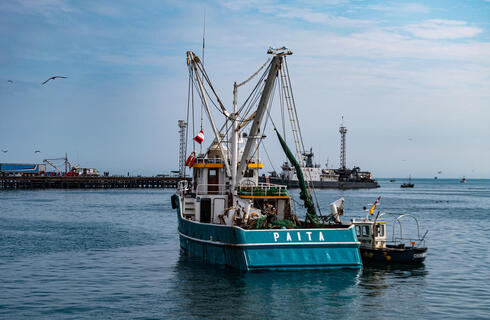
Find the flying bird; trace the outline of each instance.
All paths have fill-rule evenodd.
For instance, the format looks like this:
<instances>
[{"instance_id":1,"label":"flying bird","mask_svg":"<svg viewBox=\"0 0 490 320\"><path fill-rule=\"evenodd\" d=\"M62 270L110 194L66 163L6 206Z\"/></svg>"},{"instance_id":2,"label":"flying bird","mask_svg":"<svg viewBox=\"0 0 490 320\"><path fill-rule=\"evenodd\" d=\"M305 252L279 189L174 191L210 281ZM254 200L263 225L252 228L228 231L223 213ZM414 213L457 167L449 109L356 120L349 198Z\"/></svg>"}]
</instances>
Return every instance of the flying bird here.
<instances>
[{"instance_id":1,"label":"flying bird","mask_svg":"<svg viewBox=\"0 0 490 320\"><path fill-rule=\"evenodd\" d=\"M62 78L64 79L68 77L65 76L53 76L47 79L47 80L42 83L42 85L46 84L48 81L53 80L57 78Z\"/></svg>"},{"instance_id":2,"label":"flying bird","mask_svg":"<svg viewBox=\"0 0 490 320\"><path fill-rule=\"evenodd\" d=\"M7 153L9 151L6 149L2 149L2 150L3 153Z\"/></svg>"}]
</instances>

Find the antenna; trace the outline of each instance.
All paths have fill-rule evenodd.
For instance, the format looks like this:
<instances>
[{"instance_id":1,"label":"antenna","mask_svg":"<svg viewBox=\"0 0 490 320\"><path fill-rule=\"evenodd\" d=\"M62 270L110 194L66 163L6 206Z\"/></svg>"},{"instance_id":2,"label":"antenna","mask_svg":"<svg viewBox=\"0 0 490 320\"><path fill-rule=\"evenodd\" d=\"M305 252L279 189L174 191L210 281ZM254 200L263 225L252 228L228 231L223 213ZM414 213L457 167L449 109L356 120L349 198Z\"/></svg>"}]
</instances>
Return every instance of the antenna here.
<instances>
[{"instance_id":1,"label":"antenna","mask_svg":"<svg viewBox=\"0 0 490 320\"><path fill-rule=\"evenodd\" d=\"M204 7L204 13L203 28L203 32L202 49L202 61L204 61L205 43L205 39L206 23L206 10Z\"/></svg>"},{"instance_id":2,"label":"antenna","mask_svg":"<svg viewBox=\"0 0 490 320\"><path fill-rule=\"evenodd\" d=\"M205 35L206 17L206 10L204 7L203 31L202 50L202 60L201 58L202 64L204 64L205 42ZM201 102L201 131L203 128L203 117L204 111L203 113L204 104L205 103ZM200 144L200 152L198 153L202 154L202 144Z\"/></svg>"}]
</instances>

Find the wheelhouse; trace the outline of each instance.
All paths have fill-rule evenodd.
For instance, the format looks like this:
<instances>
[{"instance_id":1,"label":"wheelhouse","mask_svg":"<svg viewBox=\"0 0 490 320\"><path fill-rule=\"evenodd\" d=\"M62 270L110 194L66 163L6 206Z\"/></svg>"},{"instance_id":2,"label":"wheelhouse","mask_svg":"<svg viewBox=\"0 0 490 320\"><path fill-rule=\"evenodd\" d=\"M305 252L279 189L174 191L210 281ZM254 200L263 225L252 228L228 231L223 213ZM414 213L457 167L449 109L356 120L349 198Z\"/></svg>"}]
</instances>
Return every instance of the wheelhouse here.
<instances>
[{"instance_id":1,"label":"wheelhouse","mask_svg":"<svg viewBox=\"0 0 490 320\"><path fill-rule=\"evenodd\" d=\"M361 247L378 248L386 248L386 221L370 221L366 219L361 220L354 220L351 222L355 225L356 235L358 239L361 243Z\"/></svg>"}]
</instances>

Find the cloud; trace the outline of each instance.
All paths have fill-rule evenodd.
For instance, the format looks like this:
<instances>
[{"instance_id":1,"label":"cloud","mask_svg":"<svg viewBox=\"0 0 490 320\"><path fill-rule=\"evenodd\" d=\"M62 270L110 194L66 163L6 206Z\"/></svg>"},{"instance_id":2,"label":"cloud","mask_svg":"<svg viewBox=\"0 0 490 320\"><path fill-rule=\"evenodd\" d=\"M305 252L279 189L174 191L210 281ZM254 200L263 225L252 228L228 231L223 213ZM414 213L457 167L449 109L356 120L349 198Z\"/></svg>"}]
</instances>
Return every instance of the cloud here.
<instances>
[{"instance_id":1,"label":"cloud","mask_svg":"<svg viewBox=\"0 0 490 320\"><path fill-rule=\"evenodd\" d=\"M35 13L45 15L49 15L55 12L71 12L76 10L72 7L62 0L15 0L5 2L0 9L0 11L6 11L20 13Z\"/></svg>"},{"instance_id":2,"label":"cloud","mask_svg":"<svg viewBox=\"0 0 490 320\"><path fill-rule=\"evenodd\" d=\"M267 0L219 0L218 3L222 6L228 9L237 11L238 10L247 10L253 8L257 8L263 5L266 5L271 3L273 1Z\"/></svg>"},{"instance_id":3,"label":"cloud","mask_svg":"<svg viewBox=\"0 0 490 320\"><path fill-rule=\"evenodd\" d=\"M261 9L261 12L270 14L282 18L298 19L309 23L318 24L332 25L337 26L354 26L358 27L364 25L374 24L374 22L369 20L354 19L341 16L338 16L316 10L306 8L302 8L291 6L273 6L269 7L265 7Z\"/></svg>"},{"instance_id":4,"label":"cloud","mask_svg":"<svg viewBox=\"0 0 490 320\"><path fill-rule=\"evenodd\" d=\"M358 19L354 19L325 12L327 7L340 5L345 3L347 1L341 0L317 1L307 1L298 5L282 4L278 4L277 2L268 0L264 1L258 0L251 0L247 1L237 0L231 1L220 1L221 6L234 11L255 9L262 14L270 15L274 17L290 19L295 19L314 24L341 26L361 26L374 23L373 21Z\"/></svg>"},{"instance_id":5,"label":"cloud","mask_svg":"<svg viewBox=\"0 0 490 320\"><path fill-rule=\"evenodd\" d=\"M380 5L376 5L368 6L368 10L369 9L377 11L381 11L391 13L420 13L418 14L426 13L430 12L430 8L424 5L417 3L393 3L395 4Z\"/></svg>"},{"instance_id":6,"label":"cloud","mask_svg":"<svg viewBox=\"0 0 490 320\"><path fill-rule=\"evenodd\" d=\"M467 23L463 21L434 19L430 19L423 23L410 25L404 28L409 32L415 36L420 38L429 39L448 39L469 38L474 37L482 32L483 30L479 28L472 26L467 25Z\"/></svg>"},{"instance_id":7,"label":"cloud","mask_svg":"<svg viewBox=\"0 0 490 320\"><path fill-rule=\"evenodd\" d=\"M121 9L115 6L108 3L104 3L100 1L96 2L89 2L86 4L89 10L99 15L116 17L121 15Z\"/></svg>"}]
</instances>

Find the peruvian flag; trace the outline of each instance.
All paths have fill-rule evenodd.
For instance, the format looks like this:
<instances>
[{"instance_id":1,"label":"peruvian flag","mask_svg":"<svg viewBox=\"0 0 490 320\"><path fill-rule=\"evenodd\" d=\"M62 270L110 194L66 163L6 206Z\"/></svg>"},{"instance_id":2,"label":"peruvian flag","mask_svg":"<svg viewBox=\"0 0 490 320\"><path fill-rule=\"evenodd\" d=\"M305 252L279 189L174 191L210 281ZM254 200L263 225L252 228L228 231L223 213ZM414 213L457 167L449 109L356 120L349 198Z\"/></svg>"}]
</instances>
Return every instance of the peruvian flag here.
<instances>
[{"instance_id":1,"label":"peruvian flag","mask_svg":"<svg viewBox=\"0 0 490 320\"><path fill-rule=\"evenodd\" d=\"M193 140L200 144L204 141L204 133L202 129L201 129L199 133L196 137L193 138Z\"/></svg>"}]
</instances>

